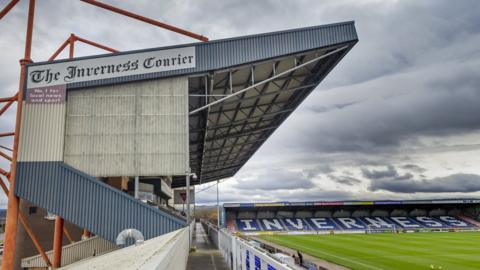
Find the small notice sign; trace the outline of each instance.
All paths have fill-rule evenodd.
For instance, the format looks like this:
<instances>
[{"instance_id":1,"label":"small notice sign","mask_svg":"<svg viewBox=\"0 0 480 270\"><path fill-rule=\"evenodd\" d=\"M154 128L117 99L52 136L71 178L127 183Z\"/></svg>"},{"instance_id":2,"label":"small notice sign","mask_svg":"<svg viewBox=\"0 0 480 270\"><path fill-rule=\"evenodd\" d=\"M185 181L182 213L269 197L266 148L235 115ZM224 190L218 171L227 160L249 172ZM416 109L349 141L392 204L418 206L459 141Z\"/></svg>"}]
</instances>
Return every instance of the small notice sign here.
<instances>
[{"instance_id":1,"label":"small notice sign","mask_svg":"<svg viewBox=\"0 0 480 270\"><path fill-rule=\"evenodd\" d=\"M57 85L55 86L39 87L35 88L27 89L26 96L26 103L31 104L57 104L64 103L66 99L66 85Z\"/></svg>"},{"instance_id":2,"label":"small notice sign","mask_svg":"<svg viewBox=\"0 0 480 270\"><path fill-rule=\"evenodd\" d=\"M186 200L186 194L187 196L186 192L180 192L180 196L185 203Z\"/></svg>"}]
</instances>

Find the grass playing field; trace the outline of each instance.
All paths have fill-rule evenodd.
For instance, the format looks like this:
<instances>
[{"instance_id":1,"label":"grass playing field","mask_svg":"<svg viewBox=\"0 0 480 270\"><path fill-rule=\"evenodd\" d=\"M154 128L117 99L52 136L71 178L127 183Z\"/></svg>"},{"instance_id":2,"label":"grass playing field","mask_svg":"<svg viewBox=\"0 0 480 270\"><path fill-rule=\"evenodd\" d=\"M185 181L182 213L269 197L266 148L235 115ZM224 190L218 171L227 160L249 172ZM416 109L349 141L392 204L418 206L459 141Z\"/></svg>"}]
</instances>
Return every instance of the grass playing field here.
<instances>
[{"instance_id":1,"label":"grass playing field","mask_svg":"<svg viewBox=\"0 0 480 270\"><path fill-rule=\"evenodd\" d=\"M357 270L427 270L431 269L454 270L480 270L480 233L470 232L463 233L446 233L376 234L308 235L272 235L260 236L265 240L279 244L325 260Z\"/></svg>"}]
</instances>

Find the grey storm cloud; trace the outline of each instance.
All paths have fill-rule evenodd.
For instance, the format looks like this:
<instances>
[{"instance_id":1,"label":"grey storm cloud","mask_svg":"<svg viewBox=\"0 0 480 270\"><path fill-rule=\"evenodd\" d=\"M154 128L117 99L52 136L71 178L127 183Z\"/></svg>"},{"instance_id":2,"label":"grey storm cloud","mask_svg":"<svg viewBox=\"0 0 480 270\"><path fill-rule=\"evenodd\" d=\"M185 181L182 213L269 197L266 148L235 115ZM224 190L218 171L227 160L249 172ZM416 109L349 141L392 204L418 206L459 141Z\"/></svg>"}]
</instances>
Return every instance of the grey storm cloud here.
<instances>
[{"instance_id":1,"label":"grey storm cloud","mask_svg":"<svg viewBox=\"0 0 480 270\"><path fill-rule=\"evenodd\" d=\"M343 21L354 20L360 41L318 87L281 126L231 182L232 188L220 197L227 201L322 199L355 198L355 194L338 190L322 190L312 179L322 179L339 174L333 181L343 185L358 184L355 180L372 182L371 190L365 190L365 200L378 195L373 192L411 185L417 189L434 186L434 181L449 183L456 181L474 182L472 176L417 180L422 174L428 175L431 167L420 166L409 160L395 160L394 155L412 156L425 153L425 149L414 153L404 148L423 147L422 138L436 139L457 136L458 151L472 149L472 145L464 144L461 137L480 131L480 29L480 1L472 0L453 1L448 0L362 1L322 1L308 0L274 1L237 0L214 1L202 0L170 1L154 1L144 0L115 2L103 0L111 4L216 39ZM79 1L62 1L46 0L37 2L32 57L35 62L46 60L71 33L123 51L193 42L196 41L92 6ZM0 92L2 96L13 95L18 85L19 68L18 60L22 58L27 1L22 1L0 21ZM11 110L0 122L0 132L12 130L15 113ZM104 51L80 44L74 48L78 56L98 54ZM339 164L357 168L365 179L341 173ZM216 194L213 188L199 194L199 201L212 201ZM57 14L70 14L66 16L52 16L52 9ZM434 145L442 152L445 145ZM9 141L0 141L1 145L9 146Z\"/></svg>"},{"instance_id":2,"label":"grey storm cloud","mask_svg":"<svg viewBox=\"0 0 480 270\"><path fill-rule=\"evenodd\" d=\"M420 136L443 136L466 133L480 130L480 98L480 77L477 72L480 68L480 57L465 67L456 62L449 68L419 70L396 76L396 78L384 78L361 85L351 86L351 91L364 91L367 87L372 96L360 103L341 109L337 109L320 114L306 110L298 114L294 122L289 123L292 128L282 135L297 139L290 142L289 147L298 148L302 151L341 152L376 152L400 147L407 140L413 141ZM399 84L398 80L404 80L417 86L411 89L404 89L406 85ZM313 99L307 101L306 107L314 106ZM446 85L439 85L438 79L444 81ZM441 78L437 78L438 74L442 74ZM373 93L376 89L380 93Z\"/></svg>"},{"instance_id":3,"label":"grey storm cloud","mask_svg":"<svg viewBox=\"0 0 480 270\"><path fill-rule=\"evenodd\" d=\"M430 179L416 180L411 179L407 180L402 180L380 179L372 180L370 187L371 191L382 190L399 193L447 193L458 192L467 193L480 191L480 175L472 174L454 174L449 176Z\"/></svg>"},{"instance_id":4,"label":"grey storm cloud","mask_svg":"<svg viewBox=\"0 0 480 270\"><path fill-rule=\"evenodd\" d=\"M402 166L403 169L418 173L422 173L426 171L426 169L420 166L413 164L406 164Z\"/></svg>"},{"instance_id":5,"label":"grey storm cloud","mask_svg":"<svg viewBox=\"0 0 480 270\"><path fill-rule=\"evenodd\" d=\"M362 173L362 175L366 178L374 180L377 179L401 180L404 180L412 178L414 176L411 173L399 174L397 170L394 166L390 165L388 165L386 169L382 170L371 170L364 168L361 169Z\"/></svg>"},{"instance_id":6,"label":"grey storm cloud","mask_svg":"<svg viewBox=\"0 0 480 270\"><path fill-rule=\"evenodd\" d=\"M351 186L358 184L360 184L362 181L356 178L350 176L340 175L342 176L328 175L329 178L333 181L340 184Z\"/></svg>"},{"instance_id":7,"label":"grey storm cloud","mask_svg":"<svg viewBox=\"0 0 480 270\"><path fill-rule=\"evenodd\" d=\"M257 190L283 190L302 189L306 189L311 188L315 186L313 182L305 175L301 172L290 171L283 169L272 169L267 172L263 172L254 176L250 179L243 179L239 180L234 187L238 189Z\"/></svg>"}]
</instances>

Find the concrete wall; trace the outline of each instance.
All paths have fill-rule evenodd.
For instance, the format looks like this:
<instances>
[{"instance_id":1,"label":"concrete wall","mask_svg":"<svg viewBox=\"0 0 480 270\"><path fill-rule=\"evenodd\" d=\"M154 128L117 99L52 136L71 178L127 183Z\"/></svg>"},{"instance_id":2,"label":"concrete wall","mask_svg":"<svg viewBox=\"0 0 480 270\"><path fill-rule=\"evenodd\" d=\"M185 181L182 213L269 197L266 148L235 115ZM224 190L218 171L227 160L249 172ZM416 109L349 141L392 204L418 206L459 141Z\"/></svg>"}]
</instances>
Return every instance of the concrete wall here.
<instances>
[{"instance_id":1,"label":"concrete wall","mask_svg":"<svg viewBox=\"0 0 480 270\"><path fill-rule=\"evenodd\" d=\"M122 270L138 269L143 270L185 270L189 252L189 230L187 227L146 241L140 245L134 245L126 247L101 256L95 257L66 266L61 269L88 269L107 270L111 269Z\"/></svg>"},{"instance_id":2,"label":"concrete wall","mask_svg":"<svg viewBox=\"0 0 480 270\"><path fill-rule=\"evenodd\" d=\"M100 87L95 87L82 90L69 91L67 101L65 149L64 159L66 163L86 173L96 177L119 176L137 176L180 175L185 173L188 148L187 142L188 130L187 125L188 117L187 98L188 81L186 77L166 79Z\"/></svg>"}]
</instances>

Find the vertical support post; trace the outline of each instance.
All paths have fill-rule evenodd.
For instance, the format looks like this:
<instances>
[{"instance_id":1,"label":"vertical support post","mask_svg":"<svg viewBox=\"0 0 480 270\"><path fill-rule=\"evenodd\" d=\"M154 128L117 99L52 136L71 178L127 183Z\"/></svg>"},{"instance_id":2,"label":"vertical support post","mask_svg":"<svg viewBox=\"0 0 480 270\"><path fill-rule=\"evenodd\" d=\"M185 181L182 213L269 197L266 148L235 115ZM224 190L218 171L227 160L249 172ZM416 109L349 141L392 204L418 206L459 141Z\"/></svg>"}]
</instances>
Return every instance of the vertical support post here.
<instances>
[{"instance_id":1,"label":"vertical support post","mask_svg":"<svg viewBox=\"0 0 480 270\"><path fill-rule=\"evenodd\" d=\"M196 210L196 196L194 196L193 201L193 217L195 220ZM193 189L193 194L195 194L195 191L196 187L194 184Z\"/></svg>"},{"instance_id":2,"label":"vertical support post","mask_svg":"<svg viewBox=\"0 0 480 270\"><path fill-rule=\"evenodd\" d=\"M139 176L135 176L134 189L134 196L137 200L139 197Z\"/></svg>"},{"instance_id":3,"label":"vertical support post","mask_svg":"<svg viewBox=\"0 0 480 270\"><path fill-rule=\"evenodd\" d=\"M190 199L191 201L190 194L190 179L191 175L189 174L187 174L186 177L186 206L187 210L186 211L187 222L189 225L190 221Z\"/></svg>"},{"instance_id":4,"label":"vertical support post","mask_svg":"<svg viewBox=\"0 0 480 270\"><path fill-rule=\"evenodd\" d=\"M13 147L13 152L10 172L10 186L8 196L8 204L6 222L4 246L4 252L2 262L2 270L9 270L14 269L15 262L14 261L15 257L17 226L18 221L19 205L20 199L14 194L15 187L17 158L19 141L23 98L23 93L25 85L25 65L31 62L31 49L33 28L35 4L35 0L30 0L29 3L28 17L26 37L24 57L20 62L21 68L20 73L19 90L17 98L17 107L15 131Z\"/></svg>"},{"instance_id":5,"label":"vertical support post","mask_svg":"<svg viewBox=\"0 0 480 270\"><path fill-rule=\"evenodd\" d=\"M186 214L188 230L189 236L188 235L189 243L188 241L189 247L189 251L192 247L192 234L190 220L190 180L191 174L190 161L189 150L190 146L189 133L190 126L189 125L189 101L188 103L189 97L189 89L188 82L185 86L184 94L186 99L184 111L185 109L185 134L186 132L185 140L185 145L186 147L185 152L186 186L187 213Z\"/></svg>"},{"instance_id":6,"label":"vertical support post","mask_svg":"<svg viewBox=\"0 0 480 270\"><path fill-rule=\"evenodd\" d=\"M55 230L54 234L53 253L53 269L55 269L61 267L62 246L63 234L63 230L64 222L63 218L57 216L55 220Z\"/></svg>"},{"instance_id":7,"label":"vertical support post","mask_svg":"<svg viewBox=\"0 0 480 270\"><path fill-rule=\"evenodd\" d=\"M54 235L53 252L53 266L52 264L53 269L55 269L61 267L62 250L63 242L64 224L64 220L62 217L58 216L55 219ZM69 38L69 57L71 60L74 56L74 46L75 38L73 34L71 34ZM68 233L67 236L68 238Z\"/></svg>"},{"instance_id":8,"label":"vertical support post","mask_svg":"<svg viewBox=\"0 0 480 270\"><path fill-rule=\"evenodd\" d=\"M69 38L69 57L71 60L74 56L74 50L75 36L72 32Z\"/></svg>"},{"instance_id":9,"label":"vertical support post","mask_svg":"<svg viewBox=\"0 0 480 270\"><path fill-rule=\"evenodd\" d=\"M233 86L232 73L233 72L229 71L229 82L230 94L234 93L233 92Z\"/></svg>"},{"instance_id":10,"label":"vertical support post","mask_svg":"<svg viewBox=\"0 0 480 270\"><path fill-rule=\"evenodd\" d=\"M187 225L189 229L189 251L191 248L191 237L190 227L191 229L190 222L190 175L191 177L190 170L189 169L189 173L186 176L186 189L187 211L186 215L187 221Z\"/></svg>"},{"instance_id":11,"label":"vertical support post","mask_svg":"<svg viewBox=\"0 0 480 270\"><path fill-rule=\"evenodd\" d=\"M217 188L216 192L217 208L217 227L220 228L220 216L219 199L219 180L217 180Z\"/></svg>"}]
</instances>

